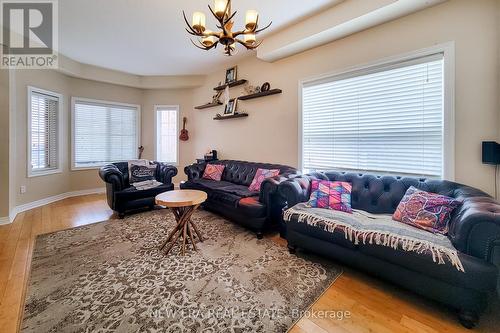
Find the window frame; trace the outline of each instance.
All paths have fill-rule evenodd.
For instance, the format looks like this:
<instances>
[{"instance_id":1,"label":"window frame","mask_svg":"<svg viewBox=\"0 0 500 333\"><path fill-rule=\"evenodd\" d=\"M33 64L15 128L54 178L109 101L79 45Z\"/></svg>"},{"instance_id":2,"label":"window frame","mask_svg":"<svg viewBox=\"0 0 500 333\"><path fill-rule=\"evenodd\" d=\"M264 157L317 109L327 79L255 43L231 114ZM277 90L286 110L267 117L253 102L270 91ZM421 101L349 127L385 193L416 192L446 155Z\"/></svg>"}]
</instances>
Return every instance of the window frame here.
<instances>
[{"instance_id":1,"label":"window frame","mask_svg":"<svg viewBox=\"0 0 500 333\"><path fill-rule=\"evenodd\" d=\"M62 159L63 161L62 133L63 125L62 112L64 100L62 94L55 92L28 85L27 88L27 140L26 144L27 148L27 177L29 178L62 173ZM53 168L48 168L33 170L32 165L31 145L32 137L32 133L31 129L32 125L32 93L37 93L51 96L57 98L58 101L56 129L57 136L56 140L57 148L56 159L57 157L57 167Z\"/></svg>"},{"instance_id":2,"label":"window frame","mask_svg":"<svg viewBox=\"0 0 500 333\"><path fill-rule=\"evenodd\" d=\"M177 126L178 132L180 129L180 105L167 105L155 104L154 107L154 152L155 160L159 162L163 162L159 160L158 151L158 112L163 108L168 108L175 109L177 113ZM180 141L178 136L176 136L176 142L177 148L176 161L175 163L169 162L164 162L170 164L174 166L179 166L180 145Z\"/></svg>"},{"instance_id":3,"label":"window frame","mask_svg":"<svg viewBox=\"0 0 500 333\"><path fill-rule=\"evenodd\" d=\"M321 75L303 79L298 82L298 160L299 170L303 170L303 111L302 106L303 100L302 91L305 85L326 80L331 80L363 75L375 71L381 67L396 66L401 63L436 54L443 53L443 82L444 86L443 91L443 157L442 174L440 178L452 181L455 181L455 46L454 42L448 42L427 48L414 51L355 66Z\"/></svg>"},{"instance_id":4,"label":"window frame","mask_svg":"<svg viewBox=\"0 0 500 333\"><path fill-rule=\"evenodd\" d=\"M113 162L106 162L101 165L96 166L82 167L75 166L75 104L79 101L92 103L109 105L122 106L132 108L137 108L136 136L137 142L137 147L141 147L141 122L142 116L141 109L141 105L137 104L131 104L127 103L95 99L82 97L77 97L73 96L71 99L71 160L71 166L70 170L73 171L96 170L101 168L102 166Z\"/></svg>"}]
</instances>

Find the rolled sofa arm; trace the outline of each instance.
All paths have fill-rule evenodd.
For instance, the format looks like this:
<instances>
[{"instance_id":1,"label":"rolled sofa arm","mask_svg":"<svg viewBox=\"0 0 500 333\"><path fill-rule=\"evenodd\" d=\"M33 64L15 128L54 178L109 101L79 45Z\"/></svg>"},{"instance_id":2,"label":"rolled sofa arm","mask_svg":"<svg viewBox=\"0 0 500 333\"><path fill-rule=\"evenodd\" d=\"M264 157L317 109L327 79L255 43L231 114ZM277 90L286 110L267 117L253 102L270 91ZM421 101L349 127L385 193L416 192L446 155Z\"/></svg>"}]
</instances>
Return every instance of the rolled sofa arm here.
<instances>
[{"instance_id":1,"label":"rolled sofa arm","mask_svg":"<svg viewBox=\"0 0 500 333\"><path fill-rule=\"evenodd\" d=\"M463 253L492 262L495 247L500 251L500 204L492 198L487 196L466 197L462 204L454 215L450 223L449 237L456 248Z\"/></svg>"},{"instance_id":2,"label":"rolled sofa arm","mask_svg":"<svg viewBox=\"0 0 500 333\"><path fill-rule=\"evenodd\" d=\"M172 182L172 178L176 176L178 172L177 168L174 166L169 164L158 162L154 162L158 164L156 177L158 181L164 184L171 184Z\"/></svg>"},{"instance_id":3,"label":"rolled sofa arm","mask_svg":"<svg viewBox=\"0 0 500 333\"><path fill-rule=\"evenodd\" d=\"M184 169L184 171L187 176L189 181L201 178L205 169L206 165L206 163L196 163L186 166Z\"/></svg>"},{"instance_id":4,"label":"rolled sofa arm","mask_svg":"<svg viewBox=\"0 0 500 333\"><path fill-rule=\"evenodd\" d=\"M104 182L111 184L114 191L120 191L125 187L124 182L125 183L123 174L122 173L115 164L108 164L102 167L101 167L99 171L99 175Z\"/></svg>"},{"instance_id":5,"label":"rolled sofa arm","mask_svg":"<svg viewBox=\"0 0 500 333\"><path fill-rule=\"evenodd\" d=\"M273 177L267 178L262 182L260 189L259 197L259 201L266 204L269 204L269 200L272 194L278 194L278 185L283 182L289 179L298 176L295 174L284 174Z\"/></svg>"}]
</instances>

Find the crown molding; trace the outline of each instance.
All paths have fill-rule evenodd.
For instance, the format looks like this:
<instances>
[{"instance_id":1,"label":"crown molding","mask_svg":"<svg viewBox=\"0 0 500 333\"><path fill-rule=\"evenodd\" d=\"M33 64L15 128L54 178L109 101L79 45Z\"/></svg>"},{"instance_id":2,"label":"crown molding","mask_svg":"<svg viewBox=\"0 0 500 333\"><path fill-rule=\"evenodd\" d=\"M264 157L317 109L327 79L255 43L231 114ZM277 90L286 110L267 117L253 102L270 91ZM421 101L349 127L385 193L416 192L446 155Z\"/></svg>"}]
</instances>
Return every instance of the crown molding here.
<instances>
[{"instance_id":1,"label":"crown molding","mask_svg":"<svg viewBox=\"0 0 500 333\"><path fill-rule=\"evenodd\" d=\"M439 4L449 0L372 0L368 1L362 0L348 0L340 3L318 14L292 25L276 34L266 37L266 41L257 50L257 57L263 61L274 62L345 37L353 34Z\"/></svg>"},{"instance_id":2,"label":"crown molding","mask_svg":"<svg viewBox=\"0 0 500 333\"><path fill-rule=\"evenodd\" d=\"M59 53L59 67L57 71L72 77L102 82L119 85L142 89L174 89L193 88L202 86L205 83L206 75L182 75L170 76L166 75L158 76L142 76L86 64L80 63Z\"/></svg>"}]
</instances>

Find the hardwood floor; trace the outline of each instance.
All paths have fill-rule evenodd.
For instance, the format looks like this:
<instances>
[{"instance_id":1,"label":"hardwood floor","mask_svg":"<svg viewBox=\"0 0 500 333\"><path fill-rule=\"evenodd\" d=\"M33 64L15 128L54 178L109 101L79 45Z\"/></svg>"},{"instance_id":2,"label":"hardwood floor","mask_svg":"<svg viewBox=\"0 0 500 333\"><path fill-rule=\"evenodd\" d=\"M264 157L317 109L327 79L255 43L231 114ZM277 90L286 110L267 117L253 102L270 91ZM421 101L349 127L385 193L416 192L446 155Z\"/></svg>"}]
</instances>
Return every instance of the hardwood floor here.
<instances>
[{"instance_id":1,"label":"hardwood floor","mask_svg":"<svg viewBox=\"0 0 500 333\"><path fill-rule=\"evenodd\" d=\"M291 333L361 332L470 332L459 324L454 313L440 305L353 270L347 269L313 306L311 310L348 311L350 316L343 319L303 318L292 328ZM33 246L37 235L109 219L116 218L105 202L105 195L90 195L67 199L19 214L12 224L0 226L0 332L4 333L17 332L20 323ZM500 332L500 306L497 298L481 319L480 326L473 331L482 332ZM277 236L269 236L275 241L285 245L284 241Z\"/></svg>"}]
</instances>

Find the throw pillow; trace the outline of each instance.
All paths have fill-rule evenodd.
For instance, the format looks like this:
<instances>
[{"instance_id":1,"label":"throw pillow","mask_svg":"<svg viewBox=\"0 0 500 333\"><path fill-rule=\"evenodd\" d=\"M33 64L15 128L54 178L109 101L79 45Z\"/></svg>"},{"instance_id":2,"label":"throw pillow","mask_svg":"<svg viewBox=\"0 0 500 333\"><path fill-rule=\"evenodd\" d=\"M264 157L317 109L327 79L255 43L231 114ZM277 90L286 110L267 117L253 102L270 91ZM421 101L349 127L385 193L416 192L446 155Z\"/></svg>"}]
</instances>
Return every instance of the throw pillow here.
<instances>
[{"instance_id":1,"label":"throw pillow","mask_svg":"<svg viewBox=\"0 0 500 333\"><path fill-rule=\"evenodd\" d=\"M349 182L318 180L313 180L311 184L311 192L310 199L307 205L314 208L326 208L341 211L348 213L352 213L351 202L351 196L352 186Z\"/></svg>"},{"instance_id":2,"label":"throw pillow","mask_svg":"<svg viewBox=\"0 0 500 333\"><path fill-rule=\"evenodd\" d=\"M146 160L138 160L134 161L128 161L129 179L129 184L146 181L155 179L157 165Z\"/></svg>"},{"instance_id":3,"label":"throw pillow","mask_svg":"<svg viewBox=\"0 0 500 333\"><path fill-rule=\"evenodd\" d=\"M393 215L394 220L422 229L435 233L443 234L447 234L452 211L462 203L453 198L433 193L423 191L411 186L406 192Z\"/></svg>"},{"instance_id":4,"label":"throw pillow","mask_svg":"<svg viewBox=\"0 0 500 333\"><path fill-rule=\"evenodd\" d=\"M222 174L225 168L225 165L215 164L207 164L205 168L204 173L202 177L203 179L207 179L216 181L220 181L222 177Z\"/></svg>"},{"instance_id":5,"label":"throw pillow","mask_svg":"<svg viewBox=\"0 0 500 333\"><path fill-rule=\"evenodd\" d=\"M260 187L263 181L267 178L273 177L279 175L280 170L278 169L270 169L272 170L258 168L254 177L249 187L250 192L251 191L260 191Z\"/></svg>"}]
</instances>

